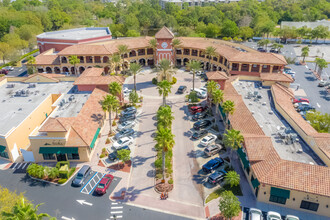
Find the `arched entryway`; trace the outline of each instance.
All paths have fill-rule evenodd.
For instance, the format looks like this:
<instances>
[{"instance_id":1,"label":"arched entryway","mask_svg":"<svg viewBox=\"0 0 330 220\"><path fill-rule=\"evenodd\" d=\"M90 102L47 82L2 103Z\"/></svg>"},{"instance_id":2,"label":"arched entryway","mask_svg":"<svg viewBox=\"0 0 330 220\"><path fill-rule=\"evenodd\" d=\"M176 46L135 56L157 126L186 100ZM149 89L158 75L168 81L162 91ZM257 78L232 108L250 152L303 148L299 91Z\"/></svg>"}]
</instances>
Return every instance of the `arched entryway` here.
<instances>
[{"instance_id":1,"label":"arched entryway","mask_svg":"<svg viewBox=\"0 0 330 220\"><path fill-rule=\"evenodd\" d=\"M108 63L109 61L109 57L108 56L104 56L103 59L103 63Z\"/></svg>"},{"instance_id":2,"label":"arched entryway","mask_svg":"<svg viewBox=\"0 0 330 220\"><path fill-rule=\"evenodd\" d=\"M61 73L61 71L59 67L54 67L54 72L57 74Z\"/></svg>"},{"instance_id":3,"label":"arched entryway","mask_svg":"<svg viewBox=\"0 0 330 220\"><path fill-rule=\"evenodd\" d=\"M104 73L107 74L109 73L110 69L110 68L111 67L108 66L104 67Z\"/></svg>"},{"instance_id":4,"label":"arched entryway","mask_svg":"<svg viewBox=\"0 0 330 220\"><path fill-rule=\"evenodd\" d=\"M181 66L182 64L182 60L180 59L176 59L176 64L177 66Z\"/></svg>"},{"instance_id":5,"label":"arched entryway","mask_svg":"<svg viewBox=\"0 0 330 220\"><path fill-rule=\"evenodd\" d=\"M79 67L79 73L82 74L85 69L85 67L81 67L83 66Z\"/></svg>"},{"instance_id":6,"label":"arched entryway","mask_svg":"<svg viewBox=\"0 0 330 220\"><path fill-rule=\"evenodd\" d=\"M153 59L149 59L147 60L148 66L153 66L154 64L154 60Z\"/></svg>"},{"instance_id":7,"label":"arched entryway","mask_svg":"<svg viewBox=\"0 0 330 220\"><path fill-rule=\"evenodd\" d=\"M213 65L213 71L216 71L217 70L217 66Z\"/></svg>"},{"instance_id":8,"label":"arched entryway","mask_svg":"<svg viewBox=\"0 0 330 220\"><path fill-rule=\"evenodd\" d=\"M188 58L184 58L183 62L184 64L185 67L189 62L189 59Z\"/></svg>"},{"instance_id":9,"label":"arched entryway","mask_svg":"<svg viewBox=\"0 0 330 220\"><path fill-rule=\"evenodd\" d=\"M46 67L46 72L48 73L52 73L52 68L50 67Z\"/></svg>"},{"instance_id":10,"label":"arched entryway","mask_svg":"<svg viewBox=\"0 0 330 220\"><path fill-rule=\"evenodd\" d=\"M68 63L67 58L63 56L62 58L61 56L61 63Z\"/></svg>"},{"instance_id":11,"label":"arched entryway","mask_svg":"<svg viewBox=\"0 0 330 220\"><path fill-rule=\"evenodd\" d=\"M218 69L220 71L223 69L219 66Z\"/></svg>"},{"instance_id":12,"label":"arched entryway","mask_svg":"<svg viewBox=\"0 0 330 220\"><path fill-rule=\"evenodd\" d=\"M145 66L146 62L145 59L141 59L140 58L139 63L141 66Z\"/></svg>"},{"instance_id":13,"label":"arched entryway","mask_svg":"<svg viewBox=\"0 0 330 220\"><path fill-rule=\"evenodd\" d=\"M37 69L38 73L43 73L44 71L44 69L43 68L39 68Z\"/></svg>"},{"instance_id":14,"label":"arched entryway","mask_svg":"<svg viewBox=\"0 0 330 220\"><path fill-rule=\"evenodd\" d=\"M69 71L68 67L63 67L62 70L63 73L68 73Z\"/></svg>"},{"instance_id":15,"label":"arched entryway","mask_svg":"<svg viewBox=\"0 0 330 220\"><path fill-rule=\"evenodd\" d=\"M136 60L130 60L130 63L136 63Z\"/></svg>"}]
</instances>

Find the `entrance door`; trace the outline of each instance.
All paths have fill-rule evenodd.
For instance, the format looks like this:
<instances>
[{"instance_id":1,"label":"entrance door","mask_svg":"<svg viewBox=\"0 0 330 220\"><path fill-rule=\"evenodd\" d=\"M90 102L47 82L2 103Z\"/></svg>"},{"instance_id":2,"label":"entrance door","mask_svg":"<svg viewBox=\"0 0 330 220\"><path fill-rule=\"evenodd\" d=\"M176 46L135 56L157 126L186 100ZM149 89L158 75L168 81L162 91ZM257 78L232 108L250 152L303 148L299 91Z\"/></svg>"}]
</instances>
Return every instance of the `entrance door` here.
<instances>
[{"instance_id":1,"label":"entrance door","mask_svg":"<svg viewBox=\"0 0 330 220\"><path fill-rule=\"evenodd\" d=\"M258 186L255 190L255 196L258 197L258 194L259 188Z\"/></svg>"},{"instance_id":2,"label":"entrance door","mask_svg":"<svg viewBox=\"0 0 330 220\"><path fill-rule=\"evenodd\" d=\"M67 160L66 155L67 154L56 154L57 160L58 161L66 161Z\"/></svg>"}]
</instances>

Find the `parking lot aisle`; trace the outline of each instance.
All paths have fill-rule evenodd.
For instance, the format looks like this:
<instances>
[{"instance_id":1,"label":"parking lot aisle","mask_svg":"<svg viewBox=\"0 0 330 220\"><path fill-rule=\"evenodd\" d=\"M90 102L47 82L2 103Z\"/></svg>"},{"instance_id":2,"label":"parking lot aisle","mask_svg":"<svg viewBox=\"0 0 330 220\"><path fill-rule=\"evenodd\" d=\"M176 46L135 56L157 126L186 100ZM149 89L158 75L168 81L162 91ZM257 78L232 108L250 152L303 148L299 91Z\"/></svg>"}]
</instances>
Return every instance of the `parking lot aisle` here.
<instances>
[{"instance_id":1,"label":"parking lot aisle","mask_svg":"<svg viewBox=\"0 0 330 220\"><path fill-rule=\"evenodd\" d=\"M83 187L80 191L82 193L86 194L90 194L92 192L99 182L105 175L104 173L96 172L92 177Z\"/></svg>"},{"instance_id":2,"label":"parking lot aisle","mask_svg":"<svg viewBox=\"0 0 330 220\"><path fill-rule=\"evenodd\" d=\"M123 218L123 207L121 203L113 202L111 204L110 219L119 219Z\"/></svg>"},{"instance_id":3,"label":"parking lot aisle","mask_svg":"<svg viewBox=\"0 0 330 220\"><path fill-rule=\"evenodd\" d=\"M19 163L14 163L8 168L11 169L16 170L13 172L26 172L27 167L32 163L30 162L23 162Z\"/></svg>"}]
</instances>

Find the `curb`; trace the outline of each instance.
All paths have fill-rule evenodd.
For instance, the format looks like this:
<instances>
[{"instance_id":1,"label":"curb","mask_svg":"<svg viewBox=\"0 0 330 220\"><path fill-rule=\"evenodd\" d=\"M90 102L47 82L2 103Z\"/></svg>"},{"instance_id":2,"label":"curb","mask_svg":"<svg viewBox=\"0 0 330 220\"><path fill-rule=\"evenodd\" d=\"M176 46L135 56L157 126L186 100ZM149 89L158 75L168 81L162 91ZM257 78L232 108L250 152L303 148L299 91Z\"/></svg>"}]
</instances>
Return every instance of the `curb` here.
<instances>
[{"instance_id":1,"label":"curb","mask_svg":"<svg viewBox=\"0 0 330 220\"><path fill-rule=\"evenodd\" d=\"M27 173L26 173L31 179L36 180L42 182L48 183L59 186L63 186L67 184L69 181L69 179L70 181L80 169L80 166L71 176L65 183L61 184L56 183L41 179L36 178L31 176Z\"/></svg>"}]
</instances>

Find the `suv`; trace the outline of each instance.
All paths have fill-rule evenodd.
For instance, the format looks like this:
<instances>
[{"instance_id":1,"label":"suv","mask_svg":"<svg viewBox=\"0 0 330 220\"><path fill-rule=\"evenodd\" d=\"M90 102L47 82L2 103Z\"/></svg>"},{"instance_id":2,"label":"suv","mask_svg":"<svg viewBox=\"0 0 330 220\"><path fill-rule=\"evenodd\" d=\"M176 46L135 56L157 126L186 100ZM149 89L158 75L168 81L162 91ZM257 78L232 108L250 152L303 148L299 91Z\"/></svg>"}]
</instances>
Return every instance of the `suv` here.
<instances>
[{"instance_id":1,"label":"suv","mask_svg":"<svg viewBox=\"0 0 330 220\"><path fill-rule=\"evenodd\" d=\"M221 158L215 158L213 159L212 159L202 166L202 170L206 173L209 173L221 166L223 163L224 165L224 160Z\"/></svg>"},{"instance_id":2,"label":"suv","mask_svg":"<svg viewBox=\"0 0 330 220\"><path fill-rule=\"evenodd\" d=\"M205 111L203 112L199 112L193 115L192 118L193 121L199 121L197 120L202 119L206 117L207 117L207 112Z\"/></svg>"},{"instance_id":3,"label":"suv","mask_svg":"<svg viewBox=\"0 0 330 220\"><path fill-rule=\"evenodd\" d=\"M320 81L318 85L320 87L325 87L329 85L330 85L330 82L326 81Z\"/></svg>"},{"instance_id":4,"label":"suv","mask_svg":"<svg viewBox=\"0 0 330 220\"><path fill-rule=\"evenodd\" d=\"M122 131L120 130L131 128L133 128L135 125L136 124L135 121L126 121L118 125L117 130Z\"/></svg>"},{"instance_id":5,"label":"suv","mask_svg":"<svg viewBox=\"0 0 330 220\"><path fill-rule=\"evenodd\" d=\"M119 122L121 123L127 121L132 121L136 119L136 117L135 113L128 113L126 114L121 116Z\"/></svg>"},{"instance_id":6,"label":"suv","mask_svg":"<svg viewBox=\"0 0 330 220\"><path fill-rule=\"evenodd\" d=\"M204 129L210 126L212 123L210 120L206 120L204 119L202 120L201 120L197 122L194 123L193 128L196 130Z\"/></svg>"},{"instance_id":7,"label":"suv","mask_svg":"<svg viewBox=\"0 0 330 220\"><path fill-rule=\"evenodd\" d=\"M214 144L214 145L207 146L204 150L205 155L209 157L218 153L222 148L222 146L218 144Z\"/></svg>"},{"instance_id":8,"label":"suv","mask_svg":"<svg viewBox=\"0 0 330 220\"><path fill-rule=\"evenodd\" d=\"M191 138L195 140L197 140L201 138L206 136L207 134L208 136L208 131L206 130L202 130L198 132L194 132Z\"/></svg>"},{"instance_id":9,"label":"suv","mask_svg":"<svg viewBox=\"0 0 330 220\"><path fill-rule=\"evenodd\" d=\"M217 171L215 172L208 177L208 182L211 184L217 184L221 182L224 178L227 173L226 171L222 169L223 170Z\"/></svg>"},{"instance_id":10,"label":"suv","mask_svg":"<svg viewBox=\"0 0 330 220\"><path fill-rule=\"evenodd\" d=\"M178 94L183 94L187 89L187 87L185 86L180 86L177 91Z\"/></svg>"},{"instance_id":11,"label":"suv","mask_svg":"<svg viewBox=\"0 0 330 220\"><path fill-rule=\"evenodd\" d=\"M127 108L121 112L122 117L123 116L129 114L136 114L137 110L135 107L129 107Z\"/></svg>"},{"instance_id":12,"label":"suv","mask_svg":"<svg viewBox=\"0 0 330 220\"><path fill-rule=\"evenodd\" d=\"M121 147L109 154L108 157L109 160L112 161L116 160L118 155L117 152L121 150L127 150L131 151L130 150L129 146L126 145L126 146Z\"/></svg>"},{"instance_id":13,"label":"suv","mask_svg":"<svg viewBox=\"0 0 330 220\"><path fill-rule=\"evenodd\" d=\"M127 128L129 129L124 129L119 132L115 135L115 139L117 139L117 140L123 137L132 136L134 134L134 130L131 128Z\"/></svg>"},{"instance_id":14,"label":"suv","mask_svg":"<svg viewBox=\"0 0 330 220\"><path fill-rule=\"evenodd\" d=\"M76 177L73 179L72 184L74 186L81 186L83 185L86 178L88 176L92 173L92 171L90 167L91 166L85 165L79 170L79 171Z\"/></svg>"},{"instance_id":15,"label":"suv","mask_svg":"<svg viewBox=\"0 0 330 220\"><path fill-rule=\"evenodd\" d=\"M201 106L191 106L193 107L189 107L191 108L189 109L192 114L196 114L196 113L205 111L208 107L209 106L203 106L205 107Z\"/></svg>"},{"instance_id":16,"label":"suv","mask_svg":"<svg viewBox=\"0 0 330 220\"><path fill-rule=\"evenodd\" d=\"M217 136L213 134L211 134L205 137L201 140L200 145L205 146L205 147L215 142L217 138Z\"/></svg>"}]
</instances>

